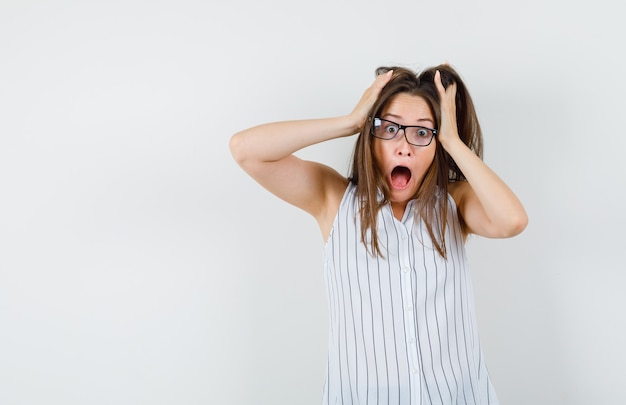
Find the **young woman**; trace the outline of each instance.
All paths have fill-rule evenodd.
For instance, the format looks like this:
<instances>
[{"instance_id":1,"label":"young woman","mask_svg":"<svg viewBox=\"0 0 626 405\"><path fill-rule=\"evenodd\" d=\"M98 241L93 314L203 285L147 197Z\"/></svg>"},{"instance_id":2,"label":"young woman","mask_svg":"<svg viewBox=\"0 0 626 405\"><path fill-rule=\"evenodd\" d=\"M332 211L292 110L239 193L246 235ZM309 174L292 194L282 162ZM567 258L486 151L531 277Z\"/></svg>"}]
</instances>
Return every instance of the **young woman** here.
<instances>
[{"instance_id":1,"label":"young woman","mask_svg":"<svg viewBox=\"0 0 626 405\"><path fill-rule=\"evenodd\" d=\"M470 95L458 74L447 64L428 69L418 74L402 67L378 68L376 78L350 114L333 118L271 123L247 129L233 136L230 145L234 157L241 167L263 186L280 198L310 213L318 222L325 242L324 266L329 302L329 352L323 404L498 404L480 349L474 311L473 296L464 247L466 236L473 233L491 238L511 237L521 232L528 222L525 210L513 192L481 159L482 135ZM298 158L292 154L306 146L358 133L351 175L347 178L328 166Z\"/></svg>"}]
</instances>

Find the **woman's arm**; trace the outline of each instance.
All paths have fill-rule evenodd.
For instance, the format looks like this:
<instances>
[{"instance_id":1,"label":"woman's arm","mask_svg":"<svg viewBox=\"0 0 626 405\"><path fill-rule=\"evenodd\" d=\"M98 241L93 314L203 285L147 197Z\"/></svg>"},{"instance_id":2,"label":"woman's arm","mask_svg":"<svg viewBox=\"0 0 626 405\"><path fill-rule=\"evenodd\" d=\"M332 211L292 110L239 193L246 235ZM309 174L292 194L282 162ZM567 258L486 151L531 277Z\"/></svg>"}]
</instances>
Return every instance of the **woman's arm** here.
<instances>
[{"instance_id":1,"label":"woman's arm","mask_svg":"<svg viewBox=\"0 0 626 405\"><path fill-rule=\"evenodd\" d=\"M358 104L349 115L333 118L270 123L250 128L235 134L230 140L230 148L234 158L245 171L265 188L280 198L308 212L318 220L324 237L329 233L338 205L347 185L347 179L329 167L316 162L305 161L294 156L293 153L305 147L329 140L352 135L360 131L364 124L369 110L377 98L381 90L391 77L391 73L378 76L372 85L364 93Z\"/></svg>"},{"instance_id":2,"label":"woman's arm","mask_svg":"<svg viewBox=\"0 0 626 405\"><path fill-rule=\"evenodd\" d=\"M438 140L453 159L468 181L462 181L449 184L449 190L456 203L465 226L465 234L474 233L485 237L498 238L512 237L522 232L526 227L528 220L525 210L518 198L508 186L472 151L461 140L458 135L456 122L455 105L456 84L452 83L445 90L438 71L435 76L435 83L441 99L442 119Z\"/></svg>"},{"instance_id":3,"label":"woman's arm","mask_svg":"<svg viewBox=\"0 0 626 405\"><path fill-rule=\"evenodd\" d=\"M354 134L357 130L355 122L348 116L334 118L270 123L250 128L235 134L230 140L230 149L236 161L248 174L269 191L287 202L308 212L317 218L323 209L329 193L336 187L347 184L337 172L328 167L316 162L306 161L296 157L293 153L308 146L333 139Z\"/></svg>"}]
</instances>

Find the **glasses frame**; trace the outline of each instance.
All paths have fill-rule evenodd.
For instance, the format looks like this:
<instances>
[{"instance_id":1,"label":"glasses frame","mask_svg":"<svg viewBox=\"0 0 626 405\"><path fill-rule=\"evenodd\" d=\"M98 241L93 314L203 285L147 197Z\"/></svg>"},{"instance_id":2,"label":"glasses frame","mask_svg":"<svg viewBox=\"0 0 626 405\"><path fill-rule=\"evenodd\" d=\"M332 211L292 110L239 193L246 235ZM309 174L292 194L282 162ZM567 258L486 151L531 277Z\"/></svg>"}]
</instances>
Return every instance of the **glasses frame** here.
<instances>
[{"instance_id":1,"label":"glasses frame","mask_svg":"<svg viewBox=\"0 0 626 405\"><path fill-rule=\"evenodd\" d=\"M419 147L426 147L430 145L435 137L438 133L438 130L422 126L412 125L402 125L395 122L378 117L374 117L370 130L371 135L379 139L388 140L394 139L398 134L401 129L404 134L405 140L411 145ZM424 145L420 145L410 142L407 136L406 128L418 128L425 129L432 132L432 135L428 143ZM389 138L384 138L376 135L374 130L375 126L375 120L385 121L394 125L398 127L398 131L393 137Z\"/></svg>"}]
</instances>

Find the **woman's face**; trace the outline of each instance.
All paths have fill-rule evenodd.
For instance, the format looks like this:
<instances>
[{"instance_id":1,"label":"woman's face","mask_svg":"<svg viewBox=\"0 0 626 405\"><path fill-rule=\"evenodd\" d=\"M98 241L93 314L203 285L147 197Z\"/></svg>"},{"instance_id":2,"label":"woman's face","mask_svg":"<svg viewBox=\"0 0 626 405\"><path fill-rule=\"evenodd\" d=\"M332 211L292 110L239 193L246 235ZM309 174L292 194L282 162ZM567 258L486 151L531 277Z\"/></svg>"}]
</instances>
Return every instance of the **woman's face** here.
<instances>
[{"instance_id":1,"label":"woman's face","mask_svg":"<svg viewBox=\"0 0 626 405\"><path fill-rule=\"evenodd\" d=\"M388 140L373 137L372 142L373 153L377 166L386 179L390 192L389 198L392 204L404 208L406 204L416 193L422 181L427 170L433 161L436 149L436 138L427 146L415 146L407 142L404 130L400 130L394 138ZM424 98L406 93L399 93L392 98L378 117L402 125L416 125L434 129L435 123L429 105Z\"/></svg>"}]
</instances>

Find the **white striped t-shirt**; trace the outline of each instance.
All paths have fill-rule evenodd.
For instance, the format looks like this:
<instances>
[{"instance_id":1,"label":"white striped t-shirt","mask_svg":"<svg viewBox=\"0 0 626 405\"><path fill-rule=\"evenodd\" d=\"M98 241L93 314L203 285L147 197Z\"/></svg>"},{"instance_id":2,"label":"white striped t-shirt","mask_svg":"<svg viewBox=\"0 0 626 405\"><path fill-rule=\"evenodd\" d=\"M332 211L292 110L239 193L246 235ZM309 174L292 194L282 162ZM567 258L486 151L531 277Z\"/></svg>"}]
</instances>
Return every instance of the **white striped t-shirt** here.
<instances>
[{"instance_id":1,"label":"white striped t-shirt","mask_svg":"<svg viewBox=\"0 0 626 405\"><path fill-rule=\"evenodd\" d=\"M377 220L379 243L384 257L372 257L361 240L356 187L350 183L344 196L324 251L324 266L329 306L329 348L326 381L324 387L323 404L356 404L365 405L400 404L477 404L498 404L481 352L474 310L473 293L462 236L454 202L450 195L446 238L448 260L444 260L434 248L424 224L414 213L415 201L410 201L401 222L395 218L388 204L380 210Z\"/></svg>"}]
</instances>

